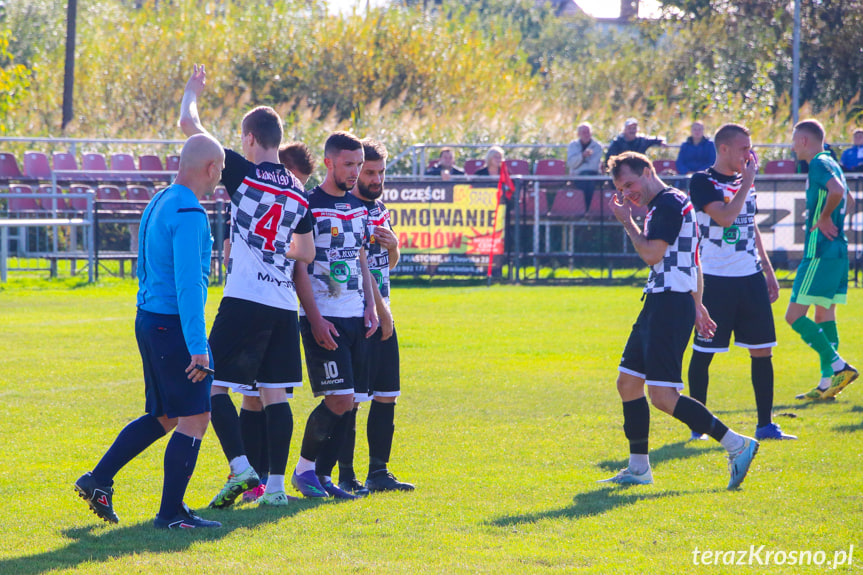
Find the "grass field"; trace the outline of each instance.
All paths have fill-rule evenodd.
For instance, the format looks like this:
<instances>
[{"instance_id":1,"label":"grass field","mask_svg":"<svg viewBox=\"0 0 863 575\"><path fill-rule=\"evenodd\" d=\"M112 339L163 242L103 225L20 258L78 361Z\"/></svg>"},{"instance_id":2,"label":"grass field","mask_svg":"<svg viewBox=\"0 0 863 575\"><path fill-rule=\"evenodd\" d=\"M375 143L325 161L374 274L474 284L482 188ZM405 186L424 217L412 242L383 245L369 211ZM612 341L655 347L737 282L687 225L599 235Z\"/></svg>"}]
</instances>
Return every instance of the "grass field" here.
<instances>
[{"instance_id":1,"label":"grass field","mask_svg":"<svg viewBox=\"0 0 863 575\"><path fill-rule=\"evenodd\" d=\"M651 442L655 485L626 489L595 483L625 465L627 452L620 405L614 386L620 351L641 302L635 287L502 287L396 288L393 303L401 343L403 396L398 403L392 470L418 487L412 494L385 494L345 503L303 501L281 511L246 507L201 513L224 523L223 529L203 532L157 532L150 526L160 497L163 440L120 472L113 501L122 521L116 526L102 525L73 492L72 482L95 463L123 425L140 414L143 407L141 368L133 333L135 283L126 280L89 288L29 281L0 291L0 468L0 497L0 574L83 573L161 574L166 573L654 573L823 572L854 545L838 572L863 572L863 448L863 383L854 384L835 403L799 405L792 396L811 387L817 376L816 357L781 320L789 289L775 306L780 345L776 350L776 420L800 441L764 444L741 491L728 492L724 451L714 442L685 443L689 430L653 408ZM728 425L751 434L756 420L747 353L738 348L714 360L709 404ZM187 497L188 504L202 509L221 486L228 469L213 433L208 432ZM863 364L863 294L853 289L839 319L842 349L850 360ZM751 567L723 565L731 557L725 552L718 565L694 565L694 551L744 551L765 546ZM314 403L306 386L292 402L296 423L289 467L296 463L302 427ZM803 550L823 566L788 565ZM211 322L222 291L213 288L207 310ZM367 457L363 430L357 448L358 472ZM770 565L758 565L768 551L776 553Z\"/></svg>"}]
</instances>

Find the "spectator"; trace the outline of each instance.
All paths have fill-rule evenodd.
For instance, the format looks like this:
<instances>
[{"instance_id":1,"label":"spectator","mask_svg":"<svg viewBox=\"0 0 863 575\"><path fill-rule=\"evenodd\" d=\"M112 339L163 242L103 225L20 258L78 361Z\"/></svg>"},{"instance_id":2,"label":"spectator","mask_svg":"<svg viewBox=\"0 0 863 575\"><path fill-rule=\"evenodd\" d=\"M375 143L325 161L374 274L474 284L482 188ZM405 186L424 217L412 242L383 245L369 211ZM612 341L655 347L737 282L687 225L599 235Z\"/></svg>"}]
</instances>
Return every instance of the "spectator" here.
<instances>
[{"instance_id":1,"label":"spectator","mask_svg":"<svg viewBox=\"0 0 863 575\"><path fill-rule=\"evenodd\" d=\"M426 170L425 175L430 176L440 176L443 180L448 180L451 175L461 176L465 175L464 171L455 166L455 158L454 151L448 147L441 148L437 165Z\"/></svg>"},{"instance_id":2,"label":"spectator","mask_svg":"<svg viewBox=\"0 0 863 575\"><path fill-rule=\"evenodd\" d=\"M645 136L638 136L638 121L634 118L630 118L625 121L623 132L613 139L609 146L605 159L606 163L609 157L618 155L627 151L631 151L643 154L651 147L656 145L665 146L665 141L663 137Z\"/></svg>"},{"instance_id":3,"label":"spectator","mask_svg":"<svg viewBox=\"0 0 863 575\"><path fill-rule=\"evenodd\" d=\"M841 156L841 161L842 167L845 172L859 172L863 171L863 129L857 128L853 134L853 146L844 151Z\"/></svg>"},{"instance_id":4,"label":"spectator","mask_svg":"<svg viewBox=\"0 0 863 575\"><path fill-rule=\"evenodd\" d=\"M504 155L504 150L498 146L492 146L488 151L486 157L486 165L475 173L476 176L499 176L500 172L500 168L505 158Z\"/></svg>"},{"instance_id":5,"label":"spectator","mask_svg":"<svg viewBox=\"0 0 863 575\"><path fill-rule=\"evenodd\" d=\"M578 139L571 142L567 149L567 165L570 175L579 176L599 175L602 158L602 145L592 139L592 128L589 123L585 122L578 126L577 131ZM584 192L586 205L589 206L596 182L586 181L577 183Z\"/></svg>"},{"instance_id":6,"label":"spectator","mask_svg":"<svg viewBox=\"0 0 863 575\"><path fill-rule=\"evenodd\" d=\"M714 142L704 136L704 125L699 121L695 121L691 127L691 135L686 141L681 144L678 156L676 160L676 167L678 174L684 175L696 172L705 171L713 165L716 159L716 151Z\"/></svg>"}]
</instances>

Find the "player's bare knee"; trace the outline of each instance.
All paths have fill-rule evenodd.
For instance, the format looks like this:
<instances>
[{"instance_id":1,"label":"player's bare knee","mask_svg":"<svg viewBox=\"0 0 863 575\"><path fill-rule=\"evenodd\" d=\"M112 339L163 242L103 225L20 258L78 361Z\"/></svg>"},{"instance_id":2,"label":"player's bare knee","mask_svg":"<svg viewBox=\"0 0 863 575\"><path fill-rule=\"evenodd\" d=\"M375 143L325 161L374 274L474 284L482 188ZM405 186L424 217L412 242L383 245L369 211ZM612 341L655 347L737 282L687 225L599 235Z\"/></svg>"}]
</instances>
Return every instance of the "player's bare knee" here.
<instances>
[{"instance_id":1,"label":"player's bare knee","mask_svg":"<svg viewBox=\"0 0 863 575\"><path fill-rule=\"evenodd\" d=\"M680 395L676 388L660 386L648 386L648 393L652 404L658 409L669 414L673 413L675 406Z\"/></svg>"},{"instance_id":2,"label":"player's bare knee","mask_svg":"<svg viewBox=\"0 0 863 575\"><path fill-rule=\"evenodd\" d=\"M162 426L166 433L168 433L176 427L178 422L178 418L169 418L166 416L162 416L157 419Z\"/></svg>"},{"instance_id":3,"label":"player's bare knee","mask_svg":"<svg viewBox=\"0 0 863 575\"><path fill-rule=\"evenodd\" d=\"M253 411L257 412L263 410L263 403L260 397L244 395L242 402L242 409L249 411Z\"/></svg>"},{"instance_id":4,"label":"player's bare knee","mask_svg":"<svg viewBox=\"0 0 863 575\"><path fill-rule=\"evenodd\" d=\"M211 397L222 394L228 395L228 388L226 387L221 386L217 385L212 385L211 388Z\"/></svg>"},{"instance_id":5,"label":"player's bare knee","mask_svg":"<svg viewBox=\"0 0 863 575\"><path fill-rule=\"evenodd\" d=\"M328 395L324 397L324 402L328 409L337 415L342 415L353 408L354 402L353 394L347 394L343 395Z\"/></svg>"}]
</instances>

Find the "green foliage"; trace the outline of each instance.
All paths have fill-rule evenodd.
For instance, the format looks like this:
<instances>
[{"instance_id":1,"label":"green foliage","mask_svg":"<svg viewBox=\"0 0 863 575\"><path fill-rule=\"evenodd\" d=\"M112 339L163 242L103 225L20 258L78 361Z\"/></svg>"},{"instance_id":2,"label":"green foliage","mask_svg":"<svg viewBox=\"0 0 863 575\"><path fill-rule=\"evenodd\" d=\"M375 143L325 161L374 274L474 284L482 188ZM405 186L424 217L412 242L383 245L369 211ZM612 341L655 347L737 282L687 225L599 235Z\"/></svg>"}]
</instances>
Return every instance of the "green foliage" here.
<instances>
[{"instance_id":1,"label":"green foliage","mask_svg":"<svg viewBox=\"0 0 863 575\"><path fill-rule=\"evenodd\" d=\"M8 129L7 124L9 113L23 97L23 93L30 85L31 71L22 64L16 64L8 49L10 36L10 30L0 31L0 134L6 135Z\"/></svg>"}]
</instances>

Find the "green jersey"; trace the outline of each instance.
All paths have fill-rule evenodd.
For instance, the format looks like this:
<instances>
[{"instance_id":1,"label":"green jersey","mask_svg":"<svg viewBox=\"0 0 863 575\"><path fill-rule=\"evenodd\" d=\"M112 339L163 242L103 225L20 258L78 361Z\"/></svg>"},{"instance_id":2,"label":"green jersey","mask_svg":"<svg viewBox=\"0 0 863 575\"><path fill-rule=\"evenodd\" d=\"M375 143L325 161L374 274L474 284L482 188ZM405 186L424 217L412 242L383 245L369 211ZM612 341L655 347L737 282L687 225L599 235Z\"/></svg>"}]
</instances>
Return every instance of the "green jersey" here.
<instances>
[{"instance_id":1,"label":"green jersey","mask_svg":"<svg viewBox=\"0 0 863 575\"><path fill-rule=\"evenodd\" d=\"M847 195L849 190L843 173L838 163L826 152L821 152L810 161L806 189L806 205L808 213L806 221L805 258L837 258L847 256L847 241L844 231L844 225L846 202L844 197L831 215L831 219L839 231L838 235L832 242L818 230L813 230L814 225L825 204L828 193L827 184L831 179L836 178L840 181Z\"/></svg>"}]
</instances>

